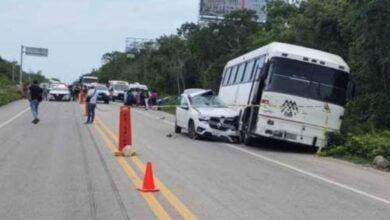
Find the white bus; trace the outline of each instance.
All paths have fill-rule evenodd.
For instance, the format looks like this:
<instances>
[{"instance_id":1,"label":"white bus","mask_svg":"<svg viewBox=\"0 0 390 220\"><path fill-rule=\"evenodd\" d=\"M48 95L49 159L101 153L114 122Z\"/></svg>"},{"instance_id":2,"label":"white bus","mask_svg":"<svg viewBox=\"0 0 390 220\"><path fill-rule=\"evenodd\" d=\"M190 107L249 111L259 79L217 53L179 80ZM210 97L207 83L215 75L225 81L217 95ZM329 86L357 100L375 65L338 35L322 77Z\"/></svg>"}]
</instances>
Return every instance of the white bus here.
<instances>
[{"instance_id":1,"label":"white bus","mask_svg":"<svg viewBox=\"0 0 390 220\"><path fill-rule=\"evenodd\" d=\"M219 92L219 97L228 105L240 112L238 127L245 144L250 144L258 137L266 137L318 147L326 147L326 133L339 131L343 117L350 70L346 62L339 56L322 51L289 44L275 42L262 47L229 61L225 67Z\"/></svg>"},{"instance_id":2,"label":"white bus","mask_svg":"<svg viewBox=\"0 0 390 220\"><path fill-rule=\"evenodd\" d=\"M98 77L92 76L82 76L80 79L80 83L82 86L86 86L88 87L92 84L97 84L98 82Z\"/></svg>"}]
</instances>

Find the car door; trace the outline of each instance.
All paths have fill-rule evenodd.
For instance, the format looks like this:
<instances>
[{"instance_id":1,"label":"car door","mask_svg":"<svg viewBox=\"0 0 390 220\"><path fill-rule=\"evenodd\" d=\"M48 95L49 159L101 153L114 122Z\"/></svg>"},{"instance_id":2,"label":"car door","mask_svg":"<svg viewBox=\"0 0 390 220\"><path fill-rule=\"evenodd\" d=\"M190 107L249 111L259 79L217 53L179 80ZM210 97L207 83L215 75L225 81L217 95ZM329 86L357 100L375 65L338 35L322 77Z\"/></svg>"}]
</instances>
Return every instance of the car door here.
<instances>
[{"instance_id":1,"label":"car door","mask_svg":"<svg viewBox=\"0 0 390 220\"><path fill-rule=\"evenodd\" d=\"M186 129L187 127L187 123L189 116L189 105L187 97L184 95L181 96L179 107L178 105L176 112L176 116L177 124L178 126Z\"/></svg>"}]
</instances>

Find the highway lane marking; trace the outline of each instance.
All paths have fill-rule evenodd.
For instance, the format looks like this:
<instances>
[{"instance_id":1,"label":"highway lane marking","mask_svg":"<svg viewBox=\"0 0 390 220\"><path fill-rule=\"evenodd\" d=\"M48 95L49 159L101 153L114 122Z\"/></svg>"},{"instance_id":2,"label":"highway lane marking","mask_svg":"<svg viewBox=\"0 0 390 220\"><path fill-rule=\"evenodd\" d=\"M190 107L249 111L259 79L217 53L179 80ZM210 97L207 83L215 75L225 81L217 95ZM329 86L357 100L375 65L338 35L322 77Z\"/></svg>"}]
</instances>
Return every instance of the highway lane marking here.
<instances>
[{"instance_id":1,"label":"highway lane marking","mask_svg":"<svg viewBox=\"0 0 390 220\"><path fill-rule=\"evenodd\" d=\"M163 220L168 220L172 219L167 212L152 193L141 193L142 196L145 200L157 218ZM120 165L134 185L137 187L141 186L142 182L142 181L138 176L134 170L127 162L123 157L117 157L117 160ZM116 150L116 149L112 142L110 141L108 136L104 133L103 128L100 128L101 124L97 123L99 124L94 124L96 129L100 135L102 137L105 144L111 151L113 154Z\"/></svg>"},{"instance_id":2,"label":"highway lane marking","mask_svg":"<svg viewBox=\"0 0 390 220\"><path fill-rule=\"evenodd\" d=\"M30 109L28 108L27 108L23 110L17 114L1 124L0 125L0 129L11 123L13 121L22 115Z\"/></svg>"},{"instance_id":3,"label":"highway lane marking","mask_svg":"<svg viewBox=\"0 0 390 220\"><path fill-rule=\"evenodd\" d=\"M259 159L265 160L265 161L276 164L280 166L294 171L299 173L310 177L327 183L341 188L348 191L353 192L362 196L390 205L390 200L385 199L352 187L321 176L304 170L288 164L282 162L263 155L251 151L243 148L243 147L236 146L231 144L223 143L224 145L228 146L228 147L239 151L243 153L248 154ZM157 120L158 118L153 117L152 115L144 112L138 111L136 111L136 112L149 118ZM166 120L159 120L169 125L174 126L174 123L170 122Z\"/></svg>"},{"instance_id":4,"label":"highway lane marking","mask_svg":"<svg viewBox=\"0 0 390 220\"><path fill-rule=\"evenodd\" d=\"M158 186L160 187L160 191L162 194L169 202L174 208L183 218L184 219L192 220L199 219L181 202L163 182L156 177L155 176L155 180ZM100 118L96 118L99 124L106 132L117 145L117 137L118 137ZM136 164L139 169L139 170L144 171L146 166L138 157L131 157L132 161Z\"/></svg>"},{"instance_id":5,"label":"highway lane marking","mask_svg":"<svg viewBox=\"0 0 390 220\"><path fill-rule=\"evenodd\" d=\"M167 212L152 193L141 193L142 196L156 217L161 220L170 220L172 219ZM130 165L123 157L118 157L116 158L119 164L132 182L137 187L141 186L142 182L142 181L131 166ZM105 144L109 149L112 153L116 152L116 146L114 146L107 135L99 125L99 120L96 120L98 123L94 123L95 128L102 138ZM81 110L83 110L83 105L81 105Z\"/></svg>"},{"instance_id":6,"label":"highway lane marking","mask_svg":"<svg viewBox=\"0 0 390 220\"><path fill-rule=\"evenodd\" d=\"M337 186L344 189L372 199L386 204L390 206L390 201L380 197L371 194L357 189L338 182L329 179L313 173L304 170L285 163L279 161L262 155L245 149L240 147L235 146L231 144L226 144L225 142L225 145L231 148L242 152L263 160L276 164L280 166L294 171L299 173L327 183L333 185Z\"/></svg>"}]
</instances>

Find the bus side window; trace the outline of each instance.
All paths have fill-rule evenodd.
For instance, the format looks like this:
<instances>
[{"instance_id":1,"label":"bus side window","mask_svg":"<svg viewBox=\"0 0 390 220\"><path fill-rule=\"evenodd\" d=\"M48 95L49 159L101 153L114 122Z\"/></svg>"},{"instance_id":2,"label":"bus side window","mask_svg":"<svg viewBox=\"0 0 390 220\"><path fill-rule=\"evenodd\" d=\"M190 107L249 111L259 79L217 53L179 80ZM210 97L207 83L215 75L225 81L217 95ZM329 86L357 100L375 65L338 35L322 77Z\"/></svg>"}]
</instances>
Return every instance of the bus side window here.
<instances>
[{"instance_id":1,"label":"bus side window","mask_svg":"<svg viewBox=\"0 0 390 220\"><path fill-rule=\"evenodd\" d=\"M228 85L232 85L234 83L237 73L237 68L238 66L237 65L233 67L231 72L229 82L228 80Z\"/></svg>"},{"instance_id":2,"label":"bus side window","mask_svg":"<svg viewBox=\"0 0 390 220\"><path fill-rule=\"evenodd\" d=\"M241 83L243 78L244 72L246 67L246 63L242 63L242 65L241 63L236 77L235 83Z\"/></svg>"},{"instance_id":3,"label":"bus side window","mask_svg":"<svg viewBox=\"0 0 390 220\"><path fill-rule=\"evenodd\" d=\"M222 75L221 81L221 85L223 85L227 74L227 68L225 68Z\"/></svg>"},{"instance_id":4,"label":"bus side window","mask_svg":"<svg viewBox=\"0 0 390 220\"><path fill-rule=\"evenodd\" d=\"M254 77L255 73L256 75L257 65L257 58L256 60L255 58L253 67L250 74L250 76L249 81L253 81Z\"/></svg>"},{"instance_id":5,"label":"bus side window","mask_svg":"<svg viewBox=\"0 0 390 220\"><path fill-rule=\"evenodd\" d=\"M264 55L260 57L259 57L257 61L257 67L258 69L254 72L258 73L256 79L257 80L259 80L261 76L259 75L264 72L261 71L264 65L265 61L265 55Z\"/></svg>"},{"instance_id":6,"label":"bus side window","mask_svg":"<svg viewBox=\"0 0 390 220\"><path fill-rule=\"evenodd\" d=\"M224 80L222 85L225 86L226 86L229 80L231 73L231 69L233 68L227 68L226 72L225 73Z\"/></svg>"},{"instance_id":7,"label":"bus side window","mask_svg":"<svg viewBox=\"0 0 390 220\"><path fill-rule=\"evenodd\" d=\"M255 60L252 60L248 62L246 66L245 73L244 71L243 80L241 81L245 82L249 82L251 77L251 72L252 74L253 67L255 63Z\"/></svg>"}]
</instances>

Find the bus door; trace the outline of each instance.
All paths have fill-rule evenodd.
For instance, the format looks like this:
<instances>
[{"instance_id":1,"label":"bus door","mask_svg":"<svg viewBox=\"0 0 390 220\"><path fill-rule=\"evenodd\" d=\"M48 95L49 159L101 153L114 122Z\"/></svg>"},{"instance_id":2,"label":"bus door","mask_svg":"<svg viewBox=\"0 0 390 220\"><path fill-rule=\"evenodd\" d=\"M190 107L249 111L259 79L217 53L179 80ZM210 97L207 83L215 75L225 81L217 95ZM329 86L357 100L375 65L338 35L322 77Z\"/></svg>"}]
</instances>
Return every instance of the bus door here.
<instances>
[{"instance_id":1,"label":"bus door","mask_svg":"<svg viewBox=\"0 0 390 220\"><path fill-rule=\"evenodd\" d=\"M250 101L248 102L250 105L250 109L248 119L248 131L252 131L256 128L255 127L257 121L257 117L259 110L261 106L259 106L262 95L262 93L264 88L265 78L266 80L269 65L268 62L265 62L265 56L263 56L259 58L254 81L253 82L253 88L250 97Z\"/></svg>"}]
</instances>

